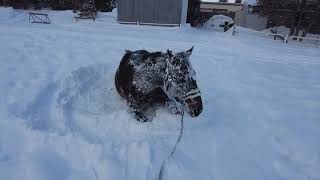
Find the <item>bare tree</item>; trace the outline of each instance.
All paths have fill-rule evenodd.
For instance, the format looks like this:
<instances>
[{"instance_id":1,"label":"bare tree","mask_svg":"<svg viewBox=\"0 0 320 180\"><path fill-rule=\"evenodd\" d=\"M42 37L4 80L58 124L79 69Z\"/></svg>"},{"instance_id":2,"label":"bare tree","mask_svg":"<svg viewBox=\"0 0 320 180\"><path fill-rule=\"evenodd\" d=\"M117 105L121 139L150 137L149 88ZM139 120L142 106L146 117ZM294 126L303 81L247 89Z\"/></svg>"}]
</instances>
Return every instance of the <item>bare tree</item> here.
<instances>
[{"instance_id":1,"label":"bare tree","mask_svg":"<svg viewBox=\"0 0 320 180\"><path fill-rule=\"evenodd\" d=\"M290 35L299 36L302 30L302 37L305 37L315 24L318 23L320 16L320 0L258 0L258 2L261 7L261 11L262 15L271 16L269 15L276 16L280 17L282 16L286 16L288 22L279 22L279 25L284 25L290 27Z\"/></svg>"}]
</instances>

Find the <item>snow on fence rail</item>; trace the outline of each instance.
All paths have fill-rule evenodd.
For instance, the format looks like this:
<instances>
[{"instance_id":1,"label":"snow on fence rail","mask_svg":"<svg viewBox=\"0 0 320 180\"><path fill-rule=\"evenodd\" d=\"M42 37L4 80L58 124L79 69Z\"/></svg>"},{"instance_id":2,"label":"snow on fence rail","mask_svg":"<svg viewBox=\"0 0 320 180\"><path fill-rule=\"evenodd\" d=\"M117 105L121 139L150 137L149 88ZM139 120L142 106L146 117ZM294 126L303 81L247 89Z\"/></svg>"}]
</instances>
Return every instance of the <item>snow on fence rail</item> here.
<instances>
[{"instance_id":1,"label":"snow on fence rail","mask_svg":"<svg viewBox=\"0 0 320 180\"><path fill-rule=\"evenodd\" d=\"M287 34L270 33L266 32L255 31L256 33L261 34L268 36L272 36L274 40L281 39L283 43L287 43L301 45L310 46L318 48L320 45L320 39L318 38L303 37L297 36L291 36Z\"/></svg>"},{"instance_id":2,"label":"snow on fence rail","mask_svg":"<svg viewBox=\"0 0 320 180\"><path fill-rule=\"evenodd\" d=\"M320 45L319 40L320 42L320 39L316 38L305 37L293 36L286 35L286 41L285 41L286 43L290 42L292 44L301 44L311 46L317 47L317 49ZM290 40L292 41L289 41Z\"/></svg>"}]
</instances>

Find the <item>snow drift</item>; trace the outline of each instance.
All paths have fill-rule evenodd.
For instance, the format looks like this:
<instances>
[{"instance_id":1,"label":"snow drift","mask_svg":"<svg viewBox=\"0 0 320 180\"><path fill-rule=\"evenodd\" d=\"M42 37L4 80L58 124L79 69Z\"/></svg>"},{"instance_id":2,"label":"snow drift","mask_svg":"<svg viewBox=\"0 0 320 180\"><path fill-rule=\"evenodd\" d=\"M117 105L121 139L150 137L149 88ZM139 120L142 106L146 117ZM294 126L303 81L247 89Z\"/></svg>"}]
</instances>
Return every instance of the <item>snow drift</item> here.
<instances>
[{"instance_id":1,"label":"snow drift","mask_svg":"<svg viewBox=\"0 0 320 180\"><path fill-rule=\"evenodd\" d=\"M72 15L67 12L49 11L52 25L29 24L22 12L0 8L0 63L0 180L51 180L86 180L90 179L113 180L146 180L155 179L161 164L170 151L179 133L179 118L163 109L159 109L153 122L142 124L134 120L128 112L124 103L115 93L113 81L114 74L125 49L145 49L152 51L171 49L175 51L183 50L196 45L191 59L204 100L204 110L196 122L186 116L184 136L172 160L168 165L164 179L187 180L201 179L206 180L218 179L229 180L247 179L298 180L304 179L315 180L320 179L320 147L318 138L320 134L320 79L319 49L287 44L254 35L251 31L239 28L236 36L203 29L121 25L116 23L114 14L100 14L96 22L86 21L75 22ZM11 13L18 13L22 16L12 16Z\"/></svg>"}]
</instances>

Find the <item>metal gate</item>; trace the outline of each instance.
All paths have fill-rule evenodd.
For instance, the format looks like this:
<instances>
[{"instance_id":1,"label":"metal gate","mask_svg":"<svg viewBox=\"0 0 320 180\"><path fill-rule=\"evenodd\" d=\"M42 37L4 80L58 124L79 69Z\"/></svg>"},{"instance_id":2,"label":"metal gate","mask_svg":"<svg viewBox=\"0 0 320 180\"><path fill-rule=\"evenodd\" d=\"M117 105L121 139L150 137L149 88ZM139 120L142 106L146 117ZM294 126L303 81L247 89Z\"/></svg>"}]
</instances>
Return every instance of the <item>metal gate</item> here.
<instances>
[{"instance_id":1,"label":"metal gate","mask_svg":"<svg viewBox=\"0 0 320 180\"><path fill-rule=\"evenodd\" d=\"M118 3L117 7L118 13L118 21L121 23L133 23L146 24L175 25L179 25L181 22L182 0L118 0L117 3Z\"/></svg>"}]
</instances>

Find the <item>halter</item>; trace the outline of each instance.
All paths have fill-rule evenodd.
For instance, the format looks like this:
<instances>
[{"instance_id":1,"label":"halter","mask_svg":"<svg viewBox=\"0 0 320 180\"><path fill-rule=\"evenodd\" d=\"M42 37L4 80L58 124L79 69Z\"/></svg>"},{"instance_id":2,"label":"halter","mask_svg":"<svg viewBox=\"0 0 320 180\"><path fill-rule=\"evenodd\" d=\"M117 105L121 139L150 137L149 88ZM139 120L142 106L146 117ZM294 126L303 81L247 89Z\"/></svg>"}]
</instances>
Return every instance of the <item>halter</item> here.
<instances>
[{"instance_id":1,"label":"halter","mask_svg":"<svg viewBox=\"0 0 320 180\"><path fill-rule=\"evenodd\" d=\"M197 88L198 89L194 89L190 91L187 93L186 94L184 98L183 99L184 101L188 99L193 99L197 97L201 96L201 93L199 89Z\"/></svg>"},{"instance_id":2,"label":"halter","mask_svg":"<svg viewBox=\"0 0 320 180\"><path fill-rule=\"evenodd\" d=\"M170 63L167 62L170 60L166 59L167 60L166 65L167 63L167 71L166 69L167 73L168 81L175 84L177 88L183 92L184 93L183 100L184 101L188 100L186 99L191 99L201 96L201 93L199 89L198 88L194 89L193 89L188 92L175 81L173 80L172 75L170 72L171 72L172 67Z\"/></svg>"}]
</instances>

